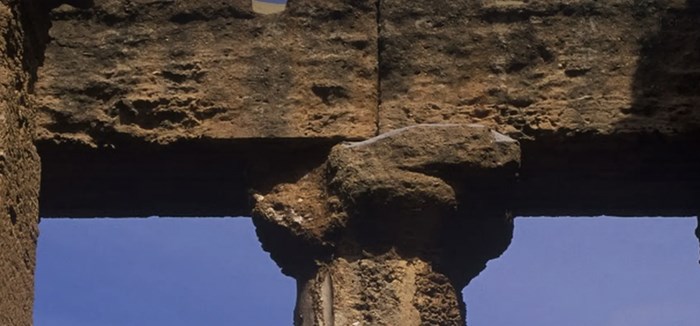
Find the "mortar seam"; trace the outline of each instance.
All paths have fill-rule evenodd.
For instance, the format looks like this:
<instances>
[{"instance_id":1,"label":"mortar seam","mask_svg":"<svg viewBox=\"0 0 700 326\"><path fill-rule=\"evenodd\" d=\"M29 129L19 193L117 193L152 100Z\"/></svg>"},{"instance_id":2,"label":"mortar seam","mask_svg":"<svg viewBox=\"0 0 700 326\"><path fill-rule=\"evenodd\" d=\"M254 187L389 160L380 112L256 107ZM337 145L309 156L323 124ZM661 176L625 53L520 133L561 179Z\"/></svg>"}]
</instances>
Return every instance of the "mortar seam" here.
<instances>
[{"instance_id":1,"label":"mortar seam","mask_svg":"<svg viewBox=\"0 0 700 326\"><path fill-rule=\"evenodd\" d=\"M376 0L375 4L376 6L376 25L377 23L376 32L376 58L377 62L376 71L377 76L376 81L376 92L377 100L376 98L375 117L375 130L374 135L377 136L380 134L380 114L382 102L381 65L382 58L381 53L381 32L382 34L381 25L381 0Z\"/></svg>"}]
</instances>

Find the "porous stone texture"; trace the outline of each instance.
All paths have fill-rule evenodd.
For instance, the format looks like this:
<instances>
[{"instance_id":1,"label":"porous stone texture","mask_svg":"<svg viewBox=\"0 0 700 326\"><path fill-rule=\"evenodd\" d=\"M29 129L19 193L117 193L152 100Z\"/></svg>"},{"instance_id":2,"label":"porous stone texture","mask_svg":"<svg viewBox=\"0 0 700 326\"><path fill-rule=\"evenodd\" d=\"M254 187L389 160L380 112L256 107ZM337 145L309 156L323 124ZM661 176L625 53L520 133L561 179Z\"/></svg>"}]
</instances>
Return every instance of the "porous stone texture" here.
<instances>
[{"instance_id":1,"label":"porous stone texture","mask_svg":"<svg viewBox=\"0 0 700 326\"><path fill-rule=\"evenodd\" d=\"M39 159L33 144L35 115L28 96L31 80L30 71L25 69L32 64L25 46L28 42L23 26L27 22L23 18L24 13L18 1L4 1L0 1L0 326L26 326L32 324L33 288L38 217Z\"/></svg>"},{"instance_id":2,"label":"porous stone texture","mask_svg":"<svg viewBox=\"0 0 700 326\"><path fill-rule=\"evenodd\" d=\"M144 209L158 212L163 202L119 196L114 205L80 205L102 191L158 184L165 174L121 166L158 166L172 163L166 158L179 155L201 157L199 148L214 148L205 161L237 167L227 174L237 181L235 193L244 193L252 178L247 171L283 156L284 148L304 148L321 155L339 141L366 139L380 133L420 123L479 123L520 141L523 151L522 181L514 191L520 193L522 214L690 215L696 211L695 194L700 193L698 103L700 9L697 1L661 0L400 1L294 0L282 14L255 15L248 1L120 0L74 0L53 10L51 36L36 95L40 103L39 142L47 171L62 171L46 178L46 212L73 214L76 207L83 208L80 214L103 213L97 206L118 215L133 213L120 203L139 202ZM221 199L212 213L248 210L244 199L239 199L232 210ZM211 184L217 173L196 168L191 180L210 178L201 183ZM136 152L150 152L143 164L127 157ZM194 211L213 206L211 200L205 205L190 204ZM90 161L89 169L73 169L84 161Z\"/></svg>"},{"instance_id":3,"label":"porous stone texture","mask_svg":"<svg viewBox=\"0 0 700 326\"><path fill-rule=\"evenodd\" d=\"M282 14L254 15L248 1L118 0L75 0L52 11L53 27L36 95L41 105L39 137L46 167L63 177L46 177L46 209L84 207L82 216L97 209L77 204L75 198L94 198L101 183L111 192L110 183L151 186L163 179L157 174L119 167L125 165L159 166L172 155L197 156L206 145L225 153L237 171L266 164L286 147L314 148L309 152L323 153L341 140L359 140L407 126L425 123L479 123L520 141L523 151L522 181L517 188L523 214L687 215L695 210L694 195L700 193L700 173L695 167L700 160L698 92L700 9L697 1L663 0L398 1L294 0ZM121 170L124 174L102 182L78 167L84 159L91 162L89 170L104 178L103 170ZM127 158L138 151L170 152L141 164ZM162 208L161 202L119 197L115 202L144 202L142 211ZM235 193L245 193L249 177L245 172L230 172L238 182ZM185 153L175 146L159 146L177 143L194 149ZM249 209L240 198L233 212ZM127 207L110 204L121 211L112 215L128 214ZM222 199L213 213L228 210ZM71 185L73 194L59 190Z\"/></svg>"},{"instance_id":4,"label":"porous stone texture","mask_svg":"<svg viewBox=\"0 0 700 326\"><path fill-rule=\"evenodd\" d=\"M380 11L380 69L381 87L379 127L382 132L418 123L480 123L520 140L548 137L568 138L577 134L656 133L671 135L699 130L700 113L698 109L700 72L700 14L697 0L618 0L606 1L584 0L481 1L423 0L416 1L382 0Z\"/></svg>"},{"instance_id":5,"label":"porous stone texture","mask_svg":"<svg viewBox=\"0 0 700 326\"><path fill-rule=\"evenodd\" d=\"M700 116L696 109L699 62L700 18L696 0L591 0L475 1L429 0L336 1L293 0L282 14L264 15L252 13L250 1L98 0L89 6L89 1L72 1L88 9L64 5L52 11L52 36L37 92L41 107L40 138L94 145L114 142L116 136L161 142L202 137L222 139L270 137L364 139L379 133L419 123L480 123L519 140L592 134L655 133L675 135L697 130Z\"/></svg>"},{"instance_id":6,"label":"porous stone texture","mask_svg":"<svg viewBox=\"0 0 700 326\"><path fill-rule=\"evenodd\" d=\"M236 215L251 209L260 239L285 274L295 277L299 283L295 323L301 325L464 325L465 312L460 290L510 244L513 215L696 215L700 190L700 101L700 2L693 0L539 0L519 1L293 0L281 14L261 15L252 12L250 1L120 0L20 1L0 0L0 210L0 325L30 325L32 276L36 235L36 206L38 162L31 143L35 131L45 168L42 206L55 216ZM26 93L35 91L36 116ZM43 56L48 32L52 38Z\"/></svg>"},{"instance_id":7,"label":"porous stone texture","mask_svg":"<svg viewBox=\"0 0 700 326\"><path fill-rule=\"evenodd\" d=\"M324 0L292 1L283 13L270 15L255 14L249 1L97 0L85 9L64 4L52 11L51 42L46 51L46 61L39 73L37 91L40 114L39 138L65 142L76 142L92 146L110 144L118 136L151 142L166 143L184 139L297 138L328 138L361 139L373 136L376 130L377 86L377 51L376 6L374 1Z\"/></svg>"},{"instance_id":8,"label":"porous stone texture","mask_svg":"<svg viewBox=\"0 0 700 326\"><path fill-rule=\"evenodd\" d=\"M256 193L253 215L262 243L286 274L295 277L300 284L295 325L464 325L464 312L460 290L484 268L487 261L500 255L511 241L513 218L508 216L509 203L506 198L497 199L498 205L491 205L495 195L510 185L519 165L520 153L517 141L478 125L419 125L403 128L360 142L340 144L334 147L325 163L293 183L282 183L267 193Z\"/></svg>"}]
</instances>

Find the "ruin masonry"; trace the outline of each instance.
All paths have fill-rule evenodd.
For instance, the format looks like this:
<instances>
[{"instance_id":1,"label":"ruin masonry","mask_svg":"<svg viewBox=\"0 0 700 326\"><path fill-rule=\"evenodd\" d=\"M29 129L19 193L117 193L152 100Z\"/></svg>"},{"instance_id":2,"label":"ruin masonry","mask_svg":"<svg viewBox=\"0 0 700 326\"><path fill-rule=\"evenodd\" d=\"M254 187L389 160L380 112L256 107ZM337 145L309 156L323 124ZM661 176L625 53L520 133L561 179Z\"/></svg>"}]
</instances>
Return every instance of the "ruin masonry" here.
<instances>
[{"instance_id":1,"label":"ruin masonry","mask_svg":"<svg viewBox=\"0 0 700 326\"><path fill-rule=\"evenodd\" d=\"M700 182L700 3L693 0L649 0L411 1L291 0L283 13L265 16L252 11L250 1L108 0L0 1L0 325L30 325L38 217L252 216L263 246L284 272L299 282L295 325L463 325L466 318L461 289L509 246L515 216L698 216Z\"/></svg>"}]
</instances>

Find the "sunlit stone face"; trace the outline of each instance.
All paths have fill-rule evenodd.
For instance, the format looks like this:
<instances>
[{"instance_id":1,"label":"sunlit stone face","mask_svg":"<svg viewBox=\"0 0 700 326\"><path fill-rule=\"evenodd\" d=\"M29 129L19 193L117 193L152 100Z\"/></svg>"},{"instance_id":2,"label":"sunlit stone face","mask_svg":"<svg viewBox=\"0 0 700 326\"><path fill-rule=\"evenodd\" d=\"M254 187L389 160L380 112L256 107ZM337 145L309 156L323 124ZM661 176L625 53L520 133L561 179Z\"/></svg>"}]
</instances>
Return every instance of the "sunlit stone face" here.
<instances>
[{"instance_id":1,"label":"sunlit stone face","mask_svg":"<svg viewBox=\"0 0 700 326\"><path fill-rule=\"evenodd\" d=\"M279 13L284 11L286 7L286 3L275 3L267 1L252 0L252 8L254 12L262 14L274 14Z\"/></svg>"}]
</instances>

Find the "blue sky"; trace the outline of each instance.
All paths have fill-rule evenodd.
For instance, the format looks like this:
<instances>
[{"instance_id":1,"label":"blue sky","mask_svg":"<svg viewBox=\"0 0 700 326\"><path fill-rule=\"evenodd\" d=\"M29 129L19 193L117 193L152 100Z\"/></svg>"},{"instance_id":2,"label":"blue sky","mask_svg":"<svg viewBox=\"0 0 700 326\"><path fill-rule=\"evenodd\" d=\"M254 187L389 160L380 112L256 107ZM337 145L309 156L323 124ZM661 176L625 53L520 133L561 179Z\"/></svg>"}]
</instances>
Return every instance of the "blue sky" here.
<instances>
[{"instance_id":1,"label":"blue sky","mask_svg":"<svg viewBox=\"0 0 700 326\"><path fill-rule=\"evenodd\" d=\"M291 325L295 293L295 280L283 276L258 243L250 220L246 218L153 219L45 219L41 221L36 282L35 326L243 325ZM693 232L696 223L694 218L639 219L587 218L517 218L513 244L502 257L489 263L487 270L471 282L465 291L469 326L504 326L509 325L566 326L698 326L700 322L700 268L698 262L698 244Z\"/></svg>"},{"instance_id":2,"label":"blue sky","mask_svg":"<svg viewBox=\"0 0 700 326\"><path fill-rule=\"evenodd\" d=\"M41 220L36 275L35 326L147 326L290 325L295 297L295 281L281 274L275 264L260 247L250 219L245 218L207 219L105 219L61 220L45 219Z\"/></svg>"},{"instance_id":3,"label":"blue sky","mask_svg":"<svg viewBox=\"0 0 700 326\"><path fill-rule=\"evenodd\" d=\"M694 234L696 218L574 218L518 218L516 222L514 238L510 247L502 257L489 263L485 272L473 280L464 292L471 325L503 326L507 325L628 326L700 326L700 265L698 261L698 241Z\"/></svg>"}]
</instances>

